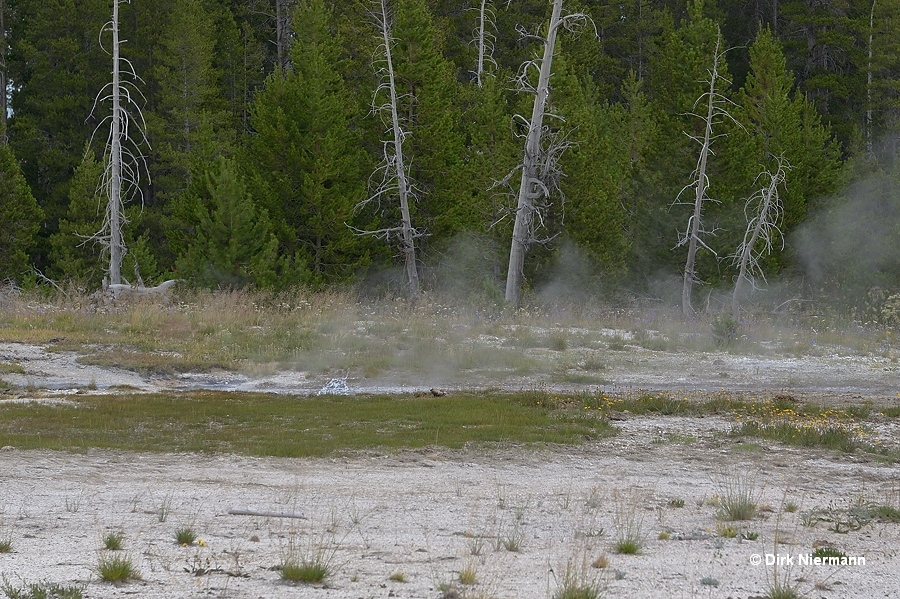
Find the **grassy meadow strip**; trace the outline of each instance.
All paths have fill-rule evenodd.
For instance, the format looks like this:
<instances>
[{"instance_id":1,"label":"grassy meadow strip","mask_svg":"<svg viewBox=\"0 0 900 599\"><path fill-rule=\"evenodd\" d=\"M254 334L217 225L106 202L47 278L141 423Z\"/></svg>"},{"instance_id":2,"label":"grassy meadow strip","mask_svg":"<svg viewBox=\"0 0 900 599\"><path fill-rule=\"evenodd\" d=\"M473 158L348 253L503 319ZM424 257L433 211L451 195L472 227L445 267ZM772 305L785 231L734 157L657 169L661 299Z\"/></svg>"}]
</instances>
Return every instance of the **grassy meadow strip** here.
<instances>
[{"instance_id":1,"label":"grassy meadow strip","mask_svg":"<svg viewBox=\"0 0 900 599\"><path fill-rule=\"evenodd\" d=\"M576 411L545 407L515 394L459 394L438 398L379 396L332 396L312 397L220 392L196 392L184 394L125 394L117 396L78 396L64 403L10 403L0 406L0 445L11 445L22 449L39 448L78 450L94 448L170 452L215 452L265 456L304 457L370 449L389 450L435 446L458 448L468 444L526 443L574 444L614 434L615 430L603 418Z\"/></svg>"},{"instance_id":2,"label":"grassy meadow strip","mask_svg":"<svg viewBox=\"0 0 900 599\"><path fill-rule=\"evenodd\" d=\"M730 438L760 438L796 446L824 448L849 453L859 451L897 460L897 449L870 440L866 417L884 417L877 409L866 406L835 410L782 398L763 401L720 392L701 400L664 394L616 396L600 392L565 394L536 390L515 393L465 392L442 397L354 396L302 396L212 391L158 394L80 395L54 403L11 402L0 405L0 443L25 449L42 448L78 451L93 448L170 452L209 452L292 457L319 456L373 449L384 451L432 446L459 448L469 444L575 444L611 436L618 432L609 419L618 414L696 417L718 415L734 420Z\"/></svg>"}]
</instances>

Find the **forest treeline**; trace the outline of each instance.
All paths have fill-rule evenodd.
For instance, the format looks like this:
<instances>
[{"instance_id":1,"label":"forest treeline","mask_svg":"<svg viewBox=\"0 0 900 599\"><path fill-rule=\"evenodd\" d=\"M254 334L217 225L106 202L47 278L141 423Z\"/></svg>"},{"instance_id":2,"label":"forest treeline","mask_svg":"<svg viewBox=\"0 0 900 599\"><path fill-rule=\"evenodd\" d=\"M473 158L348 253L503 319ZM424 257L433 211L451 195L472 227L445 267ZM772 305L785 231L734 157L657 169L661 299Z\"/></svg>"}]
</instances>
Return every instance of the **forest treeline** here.
<instances>
[{"instance_id":1,"label":"forest treeline","mask_svg":"<svg viewBox=\"0 0 900 599\"><path fill-rule=\"evenodd\" d=\"M716 120L708 167L703 239L697 255L697 278L707 284L732 287L738 270L735 256L754 213L748 202L764 183L759 176L786 164L769 252L757 251L766 276L797 275L814 291L900 287L900 176L896 158L900 127L900 0L631 0L623 3L565 0L564 11L588 16L559 32L545 126L559 143L559 186L536 221L535 237L548 243L531 245L525 264L526 286L539 287L566 258L577 254L587 284L646 286L658 276L680 277L685 263L684 237L693 208L689 190L698 160L709 75L720 34L725 53L717 91L727 114ZM137 74L131 133L141 151L139 191L126 204L124 277L130 278L136 263L145 282L178 277L206 287L321 287L363 280L400 266L399 207L391 193L376 193L390 125L376 108L384 102L379 4L363 0L133 0L120 6L121 53ZM414 198L409 215L417 235L419 271L426 287L461 283L487 291L500 288L506 275L519 166L533 98L516 90L515 79L535 76L521 65L539 56L552 5L551 0L386 0L399 115L405 124L404 156ZM103 227L104 105L98 95L111 78L109 38L100 34L112 11L112 0L3 0L3 69L8 94L0 160L0 276L25 285L40 276L98 288L108 266L93 235Z\"/></svg>"}]
</instances>

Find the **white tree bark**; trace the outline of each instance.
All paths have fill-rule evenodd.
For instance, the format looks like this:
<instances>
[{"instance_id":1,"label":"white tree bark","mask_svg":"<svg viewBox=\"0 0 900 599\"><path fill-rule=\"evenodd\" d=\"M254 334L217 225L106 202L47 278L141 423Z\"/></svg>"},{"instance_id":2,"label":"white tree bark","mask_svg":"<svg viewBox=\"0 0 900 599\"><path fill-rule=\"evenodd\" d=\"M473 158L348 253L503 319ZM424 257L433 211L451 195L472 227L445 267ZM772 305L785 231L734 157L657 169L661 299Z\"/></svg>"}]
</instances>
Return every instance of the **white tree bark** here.
<instances>
[{"instance_id":1,"label":"white tree bark","mask_svg":"<svg viewBox=\"0 0 900 599\"><path fill-rule=\"evenodd\" d=\"M417 271L415 243L415 235L412 225L409 206L410 194L403 154L403 140L405 135L400 126L397 97L391 49L390 31L386 5L386 0L381 0L382 14L384 25L382 29L389 87L390 104L395 168L401 213L401 228L403 252L407 275L410 297L415 298L419 292L419 279Z\"/></svg>"},{"instance_id":2,"label":"white tree bark","mask_svg":"<svg viewBox=\"0 0 900 599\"><path fill-rule=\"evenodd\" d=\"M111 34L112 79L95 97L94 110L103 102L111 101L111 111L101 121L94 134L109 121L110 127L105 146L104 160L105 168L98 188L107 198L104 225L93 237L109 250L108 284L121 285L121 263L127 250L124 243L123 229L127 222L123 208L128 195L141 192L139 185L141 170L147 170L144 158L137 145L146 143L145 125L141 111L135 100L143 97L133 81L139 80L130 62L120 56L121 41L119 37L119 4L125 0L113 0L113 17L101 30L101 47L103 43L102 37L108 30ZM132 119L128 109L128 105L140 120Z\"/></svg>"},{"instance_id":3,"label":"white tree bark","mask_svg":"<svg viewBox=\"0 0 900 599\"><path fill-rule=\"evenodd\" d=\"M682 296L682 307L684 316L692 316L694 313L691 300L693 286L698 280L696 274L696 259L699 248L703 247L712 251L703 241L702 236L707 232L702 228L703 205L708 199L707 194L709 183L707 173L708 163L712 144L716 137L713 133L713 127L722 116L734 120L723 106L727 101L717 90L718 81L720 77L719 70L724 58L724 51L720 51L721 35L717 33L712 69L709 71L708 90L698 99L698 103L705 98L706 102L705 116L701 117L704 123L704 132L702 137L690 136L702 146L700 152L692 183L682 189L694 188L693 210L689 220L686 233L678 245L688 245L688 251L684 270Z\"/></svg>"},{"instance_id":4,"label":"white tree bark","mask_svg":"<svg viewBox=\"0 0 900 599\"><path fill-rule=\"evenodd\" d=\"M122 214L122 147L121 142L122 128L120 76L119 33L118 24L119 0L113 0L113 15L111 23L113 68L112 75L112 117L109 154L109 198L108 207L110 263L109 268L109 284L121 284L121 263L125 250L122 232L123 221Z\"/></svg>"},{"instance_id":5,"label":"white tree bark","mask_svg":"<svg viewBox=\"0 0 900 599\"><path fill-rule=\"evenodd\" d=\"M477 46L477 59L475 73L475 79L478 87L482 87L486 69L488 64L496 64L493 58L493 54L495 39L495 14L493 4L488 0L480 0L478 8L478 22L475 32L475 42Z\"/></svg>"},{"instance_id":6,"label":"white tree bark","mask_svg":"<svg viewBox=\"0 0 900 599\"><path fill-rule=\"evenodd\" d=\"M377 101L373 102L373 111L384 115L388 125L389 140L383 142L384 160L372 178L380 174L380 178L374 186L373 194L361 203L358 207L374 202L380 202L382 198L395 196L399 202L401 221L399 226L372 231L356 231L361 234L389 238L394 235L399 235L405 265L408 294L411 300L419 296L420 285L417 267L415 239L420 235L412 224L410 204L415 198L414 186L409 178L403 152L404 139L408 136L399 113L398 94L396 89L392 54L391 17L386 0L378 0L377 12L372 15L378 26L382 44L381 68L376 68L382 79L375 97L387 93L387 102L379 105Z\"/></svg>"},{"instance_id":7,"label":"white tree bark","mask_svg":"<svg viewBox=\"0 0 900 599\"><path fill-rule=\"evenodd\" d=\"M4 145L8 142L7 125L7 57L8 51L5 24L6 0L0 0L0 144Z\"/></svg>"},{"instance_id":8,"label":"white tree bark","mask_svg":"<svg viewBox=\"0 0 900 599\"><path fill-rule=\"evenodd\" d=\"M562 0L554 0L552 15L544 45L543 56L541 60L539 78L531 117L526 138L519 191L509 261L505 293L506 302L515 306L519 306L524 278L524 258L532 239L532 224L534 216L534 199L544 194L548 188L539 179L539 164L542 151L541 138L546 105L549 94L549 82L552 72L552 60L555 49L556 37L561 20Z\"/></svg>"},{"instance_id":9,"label":"white tree bark","mask_svg":"<svg viewBox=\"0 0 900 599\"><path fill-rule=\"evenodd\" d=\"M782 208L778 192L778 187L784 183L789 166L784 158L779 157L775 174L768 172L761 173L760 178L768 179L768 183L756 192L747 202L747 209L755 202L758 202L753 215L749 220L743 240L733 257L739 269L732 298L732 317L735 322L740 322L740 301L745 281L755 287L754 273L764 278L760 258L771 251L775 234L780 233L778 226L782 213ZM756 248L762 241L762 248Z\"/></svg>"}]
</instances>

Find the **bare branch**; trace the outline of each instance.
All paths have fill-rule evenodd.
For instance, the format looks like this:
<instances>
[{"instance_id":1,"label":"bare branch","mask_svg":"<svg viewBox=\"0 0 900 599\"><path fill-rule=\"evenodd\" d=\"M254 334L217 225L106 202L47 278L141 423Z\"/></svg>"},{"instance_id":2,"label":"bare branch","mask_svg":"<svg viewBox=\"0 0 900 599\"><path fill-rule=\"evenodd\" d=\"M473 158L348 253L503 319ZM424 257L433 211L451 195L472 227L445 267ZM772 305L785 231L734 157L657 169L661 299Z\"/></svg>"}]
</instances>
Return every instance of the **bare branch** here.
<instances>
[{"instance_id":1,"label":"bare branch","mask_svg":"<svg viewBox=\"0 0 900 599\"><path fill-rule=\"evenodd\" d=\"M419 292L419 280L416 261L415 239L423 235L411 225L409 203L417 199L417 191L409 178L409 163L404 161L404 143L410 133L403 125L399 112L398 102L406 96L398 95L395 83L392 50L394 39L391 34L392 17L388 5L388 0L378 0L369 12L379 31L380 43L373 60L373 67L380 80L372 101L372 113L381 116L387 128L388 139L383 142L383 160L369 178L370 196L357 205L357 210L372 203L380 204L383 199L397 198L401 214L401 223L397 226L371 231L364 231L351 227L357 234L389 239L393 233L399 233L406 267L410 298L416 298ZM379 98L386 95L384 101L379 102Z\"/></svg>"},{"instance_id":2,"label":"bare branch","mask_svg":"<svg viewBox=\"0 0 900 599\"><path fill-rule=\"evenodd\" d=\"M743 282L747 281L753 289L757 289L756 276L765 281L761 261L764 256L773 250L776 236L783 240L778 224L782 217L783 209L778 192L778 187L784 184L790 166L784 156L779 156L776 161L776 169L774 174L769 171L764 171L757 176L756 183L762 182L762 186L745 203L745 213L748 217L748 222L742 242L731 256L733 265L738 266L739 270L732 299L732 315L735 321L740 321L740 301Z\"/></svg>"},{"instance_id":3,"label":"bare branch","mask_svg":"<svg viewBox=\"0 0 900 599\"><path fill-rule=\"evenodd\" d=\"M103 49L103 34L110 33L112 37L111 55L113 64L112 81L102 87L95 98L91 115L103 104L111 102L111 110L100 122L92 134L91 142L101 128L109 124L109 131L104 148L103 160L105 167L98 185L98 191L108 198L103 225L91 238L101 243L109 254L110 264L108 273L111 284L119 284L121 280L121 261L126 252L122 230L128 222L124 214L124 202L131 196L138 195L143 200L140 184L141 171L148 172L145 156L140 152L140 145L149 145L146 135L146 123L142 113L133 96L146 100L135 83L127 78L143 82L135 73L133 64L120 56L119 51L123 40L119 40L118 21L119 3L127 0L113 0L113 18L100 29L100 44ZM140 118L134 122L132 111Z\"/></svg>"},{"instance_id":4,"label":"bare branch","mask_svg":"<svg viewBox=\"0 0 900 599\"><path fill-rule=\"evenodd\" d=\"M673 204L682 203L679 198L686 189L693 189L694 193L692 213L688 220L687 227L677 246L688 245L688 250L683 277L682 306L684 316L690 316L694 313L691 301L692 288L698 281L695 268L697 251L702 248L712 252L711 248L703 241L703 237L714 233L704 230L702 223L702 210L704 202L711 200L707 194L709 183L707 168L710 156L714 155L711 148L714 141L724 134L713 134L713 128L722 122L726 118L737 123L728 111L728 107L733 104L718 91L723 79L719 71L724 60L725 51L720 51L721 43L721 35L717 28L716 44L713 55L712 66L708 71L708 91L700 95L692 108L696 108L704 100L706 104L705 116L694 115L701 119L704 125L703 137L687 135L692 139L698 142L701 147L696 166L692 174L692 181L680 191Z\"/></svg>"}]
</instances>

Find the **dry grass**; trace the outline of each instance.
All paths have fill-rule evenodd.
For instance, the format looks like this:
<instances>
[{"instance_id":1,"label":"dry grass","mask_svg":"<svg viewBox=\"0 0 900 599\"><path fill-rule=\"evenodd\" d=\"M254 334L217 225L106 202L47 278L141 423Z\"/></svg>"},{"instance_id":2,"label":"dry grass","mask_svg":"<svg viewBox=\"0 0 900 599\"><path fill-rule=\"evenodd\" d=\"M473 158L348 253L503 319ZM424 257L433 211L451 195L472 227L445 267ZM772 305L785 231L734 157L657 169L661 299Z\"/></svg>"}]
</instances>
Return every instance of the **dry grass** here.
<instances>
[{"instance_id":1,"label":"dry grass","mask_svg":"<svg viewBox=\"0 0 900 599\"><path fill-rule=\"evenodd\" d=\"M528 372L552 375L563 380L603 382L596 374L598 364L605 368L610 346L628 354L633 346L658 351L680 350L717 351L716 316L685 321L675 310L633 303L622 308L590 301L567 303L539 303L533 299L517 312L497 304L463 301L447 296L430 295L415 304L385 300L361 300L350 291L220 292L176 290L167 304L145 299L111 306L74 291L48 298L37 293L0 291L0 341L39 343L82 353L86 362L127 368L143 372L176 372L214 368L243 369L298 367L316 372L350 370L372 378L386 373L489 372L497 376ZM891 347L891 330L800 315L780 320L748 317L728 351L754 353L811 351L827 342L865 354L877 347Z\"/></svg>"}]
</instances>

